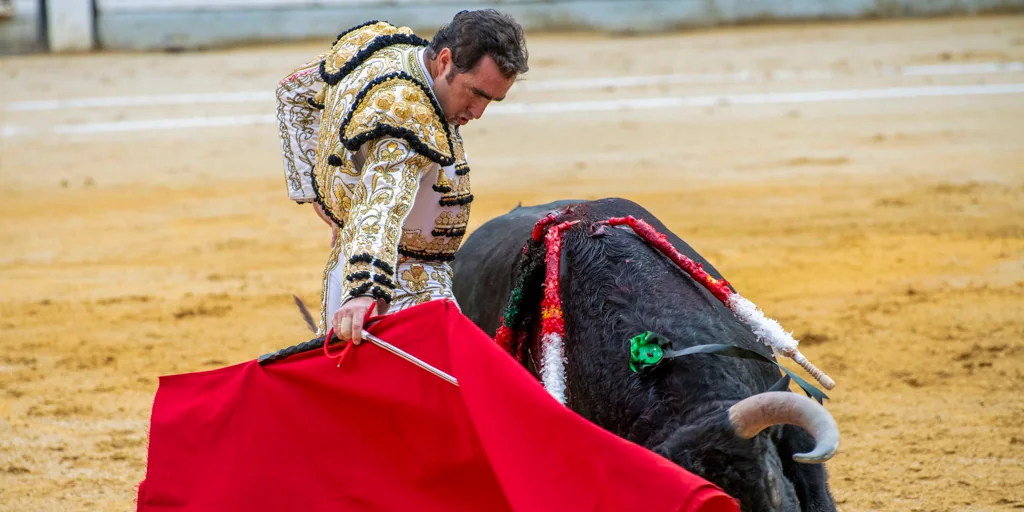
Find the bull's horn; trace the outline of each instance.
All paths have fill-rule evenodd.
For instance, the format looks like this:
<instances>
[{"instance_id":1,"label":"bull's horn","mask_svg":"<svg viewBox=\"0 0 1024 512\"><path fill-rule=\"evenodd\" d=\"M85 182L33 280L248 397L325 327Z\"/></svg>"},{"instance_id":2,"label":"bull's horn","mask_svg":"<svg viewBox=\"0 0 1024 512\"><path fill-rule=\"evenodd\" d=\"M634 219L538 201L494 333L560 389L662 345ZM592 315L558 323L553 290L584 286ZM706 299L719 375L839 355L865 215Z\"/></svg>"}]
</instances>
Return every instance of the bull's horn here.
<instances>
[{"instance_id":1,"label":"bull's horn","mask_svg":"<svg viewBox=\"0 0 1024 512\"><path fill-rule=\"evenodd\" d=\"M809 432L816 441L816 445L812 451L792 455L796 462L818 464L826 462L837 452L839 441L839 432L836 422L826 409L811 399L794 393L777 391L758 394L747 398L733 405L729 410L729 418L737 434L744 439L751 439L763 430L773 425L788 424L800 427Z\"/></svg>"}]
</instances>

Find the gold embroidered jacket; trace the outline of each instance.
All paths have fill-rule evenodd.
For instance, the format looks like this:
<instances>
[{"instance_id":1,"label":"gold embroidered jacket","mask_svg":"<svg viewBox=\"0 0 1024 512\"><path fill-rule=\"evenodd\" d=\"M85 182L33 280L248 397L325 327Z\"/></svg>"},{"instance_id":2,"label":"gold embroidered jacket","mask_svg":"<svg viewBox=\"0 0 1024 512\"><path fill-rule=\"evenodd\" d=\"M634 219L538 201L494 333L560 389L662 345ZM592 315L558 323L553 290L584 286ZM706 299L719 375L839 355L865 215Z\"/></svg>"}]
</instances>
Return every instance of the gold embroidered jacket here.
<instances>
[{"instance_id":1,"label":"gold embroidered jacket","mask_svg":"<svg viewBox=\"0 0 1024 512\"><path fill-rule=\"evenodd\" d=\"M324 273L321 331L325 331L328 315L347 298L368 294L391 304L391 311L437 298L452 298L450 261L460 245L468 222L471 197L467 162L458 131L447 123L432 89L432 81L421 60L426 41L414 35L410 29L376 21L360 25L340 35L330 50L300 67L281 81L277 91L277 110L289 199L301 202L317 202L342 231Z\"/></svg>"}]
</instances>

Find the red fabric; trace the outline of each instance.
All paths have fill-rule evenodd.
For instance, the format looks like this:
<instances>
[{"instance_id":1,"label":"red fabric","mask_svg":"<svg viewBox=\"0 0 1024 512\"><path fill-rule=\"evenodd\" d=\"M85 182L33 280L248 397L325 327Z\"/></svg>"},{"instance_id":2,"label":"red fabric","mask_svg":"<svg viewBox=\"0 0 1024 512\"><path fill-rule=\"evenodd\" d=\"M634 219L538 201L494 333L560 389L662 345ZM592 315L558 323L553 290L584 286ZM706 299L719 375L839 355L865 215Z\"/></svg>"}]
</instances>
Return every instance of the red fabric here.
<instances>
[{"instance_id":1,"label":"red fabric","mask_svg":"<svg viewBox=\"0 0 1024 512\"><path fill-rule=\"evenodd\" d=\"M447 301L434 301L381 319L369 329L382 338L458 378L458 388L400 358L366 342L351 351L340 366L319 349L262 367L254 361L206 372L161 377L153 408L147 473L138 493L138 510L148 512L176 510L429 511L539 511L556 510L735 511L737 505L719 489L653 453L602 430L554 401L535 379Z\"/></svg>"}]
</instances>

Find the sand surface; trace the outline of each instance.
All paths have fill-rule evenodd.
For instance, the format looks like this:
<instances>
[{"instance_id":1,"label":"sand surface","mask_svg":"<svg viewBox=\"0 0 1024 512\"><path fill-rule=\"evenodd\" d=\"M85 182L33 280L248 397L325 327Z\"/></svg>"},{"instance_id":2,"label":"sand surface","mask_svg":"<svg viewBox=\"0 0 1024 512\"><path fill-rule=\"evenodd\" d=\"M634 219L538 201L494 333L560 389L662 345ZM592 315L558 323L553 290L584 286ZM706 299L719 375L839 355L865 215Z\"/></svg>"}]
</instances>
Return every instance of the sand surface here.
<instances>
[{"instance_id":1,"label":"sand surface","mask_svg":"<svg viewBox=\"0 0 1024 512\"><path fill-rule=\"evenodd\" d=\"M1024 510L1024 129L1024 93L818 101L718 101L706 106L520 114L497 111L463 130L475 176L472 228L514 206L564 198L628 197L646 206L713 262L739 290L801 339L804 353L839 382L828 405L843 431L840 453L827 465L841 510ZM286 200L277 129L267 122L241 126L72 133L75 126L161 119L272 115L272 91L279 78L330 42L182 54L108 54L16 57L0 61L0 217L0 510L133 510L135 486L144 477L148 418L159 375L221 367L309 338L290 296L292 292L316 305L330 233L310 208ZM505 103L516 104L718 95L769 95L823 91L1024 84L1024 71L1005 64L1024 62L1024 16L739 28L634 38L544 34L530 38L532 72ZM79 98L266 91L266 101L18 110L15 102ZM558 86L558 80L670 74L704 76L646 85Z\"/></svg>"}]
</instances>

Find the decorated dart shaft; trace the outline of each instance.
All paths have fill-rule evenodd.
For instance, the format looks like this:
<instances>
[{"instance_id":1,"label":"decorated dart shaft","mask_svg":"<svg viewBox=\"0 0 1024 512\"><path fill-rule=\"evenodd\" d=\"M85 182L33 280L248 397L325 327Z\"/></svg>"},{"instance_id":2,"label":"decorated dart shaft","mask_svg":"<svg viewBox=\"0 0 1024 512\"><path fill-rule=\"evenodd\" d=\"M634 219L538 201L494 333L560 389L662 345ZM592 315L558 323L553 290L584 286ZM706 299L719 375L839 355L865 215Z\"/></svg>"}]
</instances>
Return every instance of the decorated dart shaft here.
<instances>
[{"instance_id":1,"label":"decorated dart shaft","mask_svg":"<svg viewBox=\"0 0 1024 512\"><path fill-rule=\"evenodd\" d=\"M759 340L770 346L776 351L792 359L817 380L825 388L831 390L835 385L835 381L815 367L797 349L797 341L781 327L777 321L768 318L751 302L732 290L727 281L715 279L704 270L701 264L695 262L675 249L664 234L660 233L643 220L628 216L609 219L600 223L615 226L627 225L635 232L676 264L723 303L742 321L750 327Z\"/></svg>"},{"instance_id":2,"label":"decorated dart shaft","mask_svg":"<svg viewBox=\"0 0 1024 512\"><path fill-rule=\"evenodd\" d=\"M834 380L820 370L809 361L806 358L799 350L794 350L794 354L786 356L792 359L813 377L824 387L828 390L832 390L835 386Z\"/></svg>"},{"instance_id":3,"label":"decorated dart shaft","mask_svg":"<svg viewBox=\"0 0 1024 512\"><path fill-rule=\"evenodd\" d=\"M561 257L562 234L580 221L562 222L550 228L545 236L547 246L544 295L541 306L542 332L541 338L542 348L542 356L540 364L542 380L546 390L563 405L567 403L567 394L565 382L565 361L564 348L565 326L562 308L559 274Z\"/></svg>"}]
</instances>

